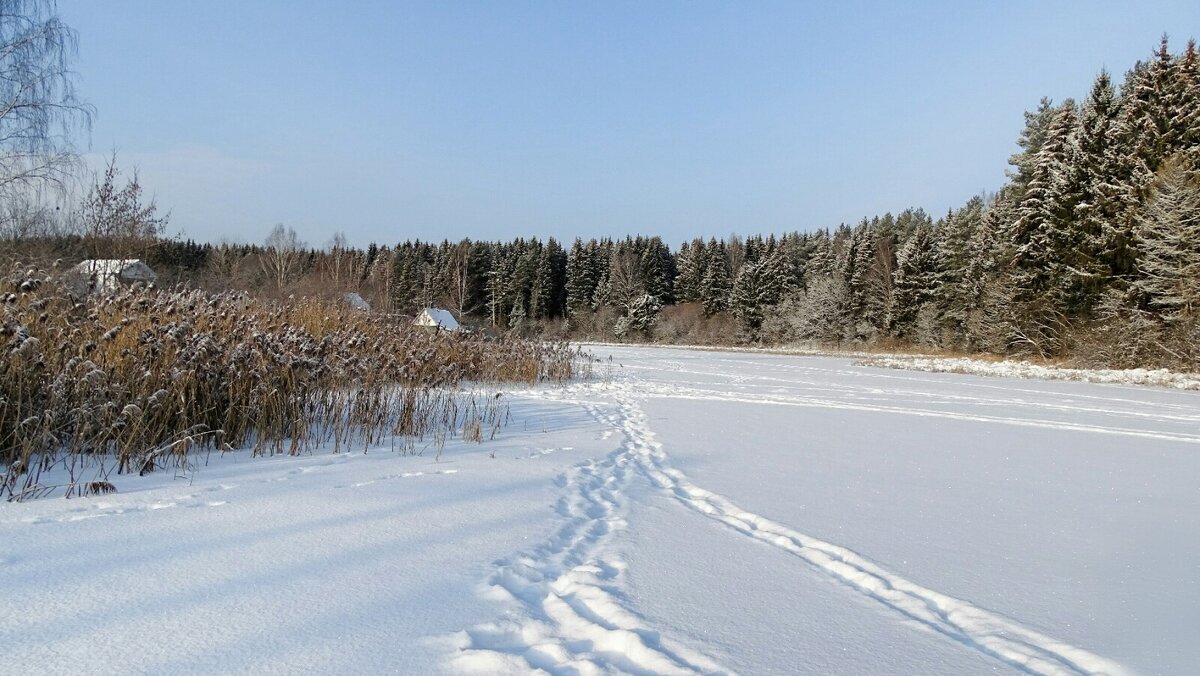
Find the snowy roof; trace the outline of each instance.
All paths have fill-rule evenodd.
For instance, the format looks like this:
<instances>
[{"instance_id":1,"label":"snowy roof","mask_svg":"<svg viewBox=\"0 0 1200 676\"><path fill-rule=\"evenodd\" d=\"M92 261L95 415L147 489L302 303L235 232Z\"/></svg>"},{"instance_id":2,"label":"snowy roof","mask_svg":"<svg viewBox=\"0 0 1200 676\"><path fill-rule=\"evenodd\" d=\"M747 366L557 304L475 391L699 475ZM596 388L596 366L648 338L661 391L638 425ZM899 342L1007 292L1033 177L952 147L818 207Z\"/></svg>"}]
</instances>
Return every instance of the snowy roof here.
<instances>
[{"instance_id":1,"label":"snowy roof","mask_svg":"<svg viewBox=\"0 0 1200 676\"><path fill-rule=\"evenodd\" d=\"M460 329L459 323L448 310L437 308L425 308L417 317L414 321L414 325L423 326L438 327L450 331L456 331Z\"/></svg>"},{"instance_id":2,"label":"snowy roof","mask_svg":"<svg viewBox=\"0 0 1200 676\"><path fill-rule=\"evenodd\" d=\"M91 259L82 261L74 268L76 272L89 275L96 275L101 277L126 275L141 278L148 274L151 279L157 276L141 259Z\"/></svg>"},{"instance_id":3,"label":"snowy roof","mask_svg":"<svg viewBox=\"0 0 1200 676\"><path fill-rule=\"evenodd\" d=\"M115 291L123 283L142 282L153 283L157 278L156 273L140 259L90 259L77 264L72 270L79 276L80 283L85 284L88 291Z\"/></svg>"},{"instance_id":4,"label":"snowy roof","mask_svg":"<svg viewBox=\"0 0 1200 676\"><path fill-rule=\"evenodd\" d=\"M355 292L347 292L340 295L342 300L355 309L365 311L370 311L371 308L369 303L359 294Z\"/></svg>"}]
</instances>

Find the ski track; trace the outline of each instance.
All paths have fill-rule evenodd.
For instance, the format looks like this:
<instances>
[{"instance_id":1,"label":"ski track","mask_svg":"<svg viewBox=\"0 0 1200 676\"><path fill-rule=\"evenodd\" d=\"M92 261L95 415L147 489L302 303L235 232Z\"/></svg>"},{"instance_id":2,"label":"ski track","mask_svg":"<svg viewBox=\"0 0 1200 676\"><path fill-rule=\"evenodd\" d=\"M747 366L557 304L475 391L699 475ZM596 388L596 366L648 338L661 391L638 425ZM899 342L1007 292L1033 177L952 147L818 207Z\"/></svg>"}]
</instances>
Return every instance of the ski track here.
<instances>
[{"instance_id":1,"label":"ski track","mask_svg":"<svg viewBox=\"0 0 1200 676\"><path fill-rule=\"evenodd\" d=\"M876 385L857 385L852 382L834 383L827 380L803 380L796 378L781 378L771 373L786 373L793 376L802 373L818 374L826 378L831 374L850 381L877 380L913 383L908 387L923 386L945 386L946 380L891 372L877 367L859 366L852 369L810 366L772 362L770 373L756 373L752 379L762 382L776 381L794 385L805 385L827 390L861 391L870 390L886 393ZM1147 403L1141 399L1130 399L1109 395L1099 395L1076 393L1067 394L1021 387L1011 384L1002 385L990 383L986 377L974 376L972 380L955 379L954 386L974 391L999 391L1002 397L1017 393L1044 396L1054 394L1072 399L1095 400L1127 407L1144 407ZM671 371L693 375L721 378L731 378L730 372L705 371L693 369L666 369L657 365L630 365L624 367L632 370L655 371ZM1124 391L1145 392L1148 388L1144 386L1122 385L1110 383L1091 383L1116 393ZM887 390L887 394L911 396L948 396L943 393L930 393L917 389ZM1158 402L1154 409L1169 409L1192 412L1195 407ZM746 363L735 360L720 359L714 361L745 369ZM1069 385L1079 381L1051 381L1057 384ZM1113 412L1122 413L1127 409L1121 408ZM962 399L979 399L962 395ZM951 376L963 374L943 374Z\"/></svg>"},{"instance_id":2,"label":"ski track","mask_svg":"<svg viewBox=\"0 0 1200 676\"><path fill-rule=\"evenodd\" d=\"M687 399L834 409L895 414L1003 424L1027 427L1087 432L1200 444L1200 434L1161 432L1128 427L1104 426L1047 419L995 416L983 414L921 408L895 406L803 396L787 396L760 394L731 394L698 388L678 386L657 387L646 385L641 387L644 395L662 398Z\"/></svg>"},{"instance_id":3,"label":"ski track","mask_svg":"<svg viewBox=\"0 0 1200 676\"><path fill-rule=\"evenodd\" d=\"M1029 673L1042 674L1122 674L1127 672L1114 662L1040 634L1011 620L911 582L868 561L851 550L807 535L757 514L742 509L723 496L697 487L681 472L669 466L666 453L647 424L645 416L631 393L618 394L624 421L623 425L639 459L637 466L654 484L672 495L689 508L718 521L749 537L797 556L816 569L891 609L941 634Z\"/></svg>"},{"instance_id":4,"label":"ski track","mask_svg":"<svg viewBox=\"0 0 1200 676\"><path fill-rule=\"evenodd\" d=\"M670 466L667 453L650 428L638 400L644 398L682 398L843 409L939 417L1200 443L1200 435L1159 433L1145 430L855 403L818 398L759 394L733 395L677 385L653 385L630 375L608 384L578 386L562 391L526 391L517 396L579 402L594 416L624 435L624 444L605 458L580 464L558 480L567 493L555 507L566 523L546 542L532 550L498 562L485 587L484 595L514 603L504 620L476 626L459 634L449 666L455 671L478 673L542 670L551 674L667 674L732 673L709 657L661 635L623 604L618 585L626 564L605 546L611 534L626 527L624 493L632 478L640 476L690 510L728 526L741 535L796 556L815 571L881 604L886 610L1029 674L1128 674L1124 666L1040 633L1014 620L912 582L839 545L817 539L781 523L743 509L724 496L696 486L684 473ZM570 398L578 390L609 394L617 404L615 411L600 402Z\"/></svg>"}]
</instances>

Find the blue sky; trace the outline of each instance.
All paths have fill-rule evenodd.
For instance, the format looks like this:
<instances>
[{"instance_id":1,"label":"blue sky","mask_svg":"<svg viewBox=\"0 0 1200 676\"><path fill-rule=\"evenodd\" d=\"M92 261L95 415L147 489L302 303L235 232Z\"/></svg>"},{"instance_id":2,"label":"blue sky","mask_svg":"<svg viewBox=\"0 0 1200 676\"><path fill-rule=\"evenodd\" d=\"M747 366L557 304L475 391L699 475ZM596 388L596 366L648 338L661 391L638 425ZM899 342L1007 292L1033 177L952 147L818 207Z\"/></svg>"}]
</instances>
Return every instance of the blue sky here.
<instances>
[{"instance_id":1,"label":"blue sky","mask_svg":"<svg viewBox=\"0 0 1200 676\"><path fill-rule=\"evenodd\" d=\"M692 237L811 229L917 205L937 215L982 191L999 188L1024 117L1041 97L1083 97L1101 67L1120 77L1136 60L1148 58L1165 30L1177 51L1200 30L1200 2L1173 2L787 2L215 2L58 0L60 16L80 34L79 87L98 112L89 146L97 158L117 149L121 166L138 166L143 183L172 214L171 232L202 240L262 241L276 222L294 227L309 244L322 245L338 230L356 244L424 239L661 235L673 244Z\"/></svg>"}]
</instances>

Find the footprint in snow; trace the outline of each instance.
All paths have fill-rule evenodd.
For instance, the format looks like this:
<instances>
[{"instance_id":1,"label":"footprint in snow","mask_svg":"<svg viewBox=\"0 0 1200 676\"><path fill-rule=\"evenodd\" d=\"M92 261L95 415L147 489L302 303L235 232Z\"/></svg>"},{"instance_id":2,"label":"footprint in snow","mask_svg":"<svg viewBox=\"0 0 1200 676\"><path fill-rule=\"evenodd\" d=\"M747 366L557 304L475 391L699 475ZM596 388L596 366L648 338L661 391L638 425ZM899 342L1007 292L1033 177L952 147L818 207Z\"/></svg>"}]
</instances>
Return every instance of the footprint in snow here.
<instances>
[{"instance_id":1,"label":"footprint in snow","mask_svg":"<svg viewBox=\"0 0 1200 676\"><path fill-rule=\"evenodd\" d=\"M340 489L349 488L357 488L366 486L380 482L386 481L424 476L445 475L457 474L460 471L456 469L449 469L430 472L416 471L382 476L371 480L335 486Z\"/></svg>"},{"instance_id":2,"label":"footprint in snow","mask_svg":"<svg viewBox=\"0 0 1200 676\"><path fill-rule=\"evenodd\" d=\"M517 459L535 459L559 451L570 451L575 449L572 447L561 447L559 448L548 448L535 451L525 456L518 456Z\"/></svg>"}]
</instances>

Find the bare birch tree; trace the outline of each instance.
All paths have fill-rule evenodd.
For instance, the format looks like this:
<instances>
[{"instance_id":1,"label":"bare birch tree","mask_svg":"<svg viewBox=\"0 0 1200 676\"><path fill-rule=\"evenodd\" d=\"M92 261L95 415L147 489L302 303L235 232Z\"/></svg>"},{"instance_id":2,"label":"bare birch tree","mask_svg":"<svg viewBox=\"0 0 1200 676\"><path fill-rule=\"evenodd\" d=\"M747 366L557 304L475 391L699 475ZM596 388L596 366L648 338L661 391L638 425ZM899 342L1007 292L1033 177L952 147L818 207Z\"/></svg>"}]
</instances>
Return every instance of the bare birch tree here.
<instances>
[{"instance_id":1,"label":"bare birch tree","mask_svg":"<svg viewBox=\"0 0 1200 676\"><path fill-rule=\"evenodd\" d=\"M79 167L79 157L73 144L74 133L89 130L93 111L76 93L70 63L77 51L77 35L58 18L53 0L0 0L0 195L6 196L47 187L63 188Z\"/></svg>"}]
</instances>

